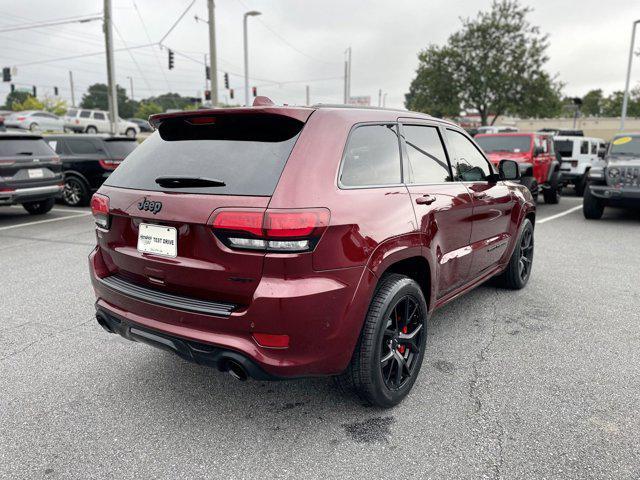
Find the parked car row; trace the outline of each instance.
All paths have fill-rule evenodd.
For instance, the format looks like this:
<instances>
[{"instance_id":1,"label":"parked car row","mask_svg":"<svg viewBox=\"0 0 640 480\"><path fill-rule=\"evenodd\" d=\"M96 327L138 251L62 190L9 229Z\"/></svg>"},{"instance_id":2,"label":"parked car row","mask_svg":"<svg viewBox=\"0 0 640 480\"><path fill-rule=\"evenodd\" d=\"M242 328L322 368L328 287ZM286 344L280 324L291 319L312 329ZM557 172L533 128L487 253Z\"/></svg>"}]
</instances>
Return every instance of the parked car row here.
<instances>
[{"instance_id":1,"label":"parked car row","mask_svg":"<svg viewBox=\"0 0 640 480\"><path fill-rule=\"evenodd\" d=\"M109 112L100 110L80 109L70 108L63 117L64 127L67 131L92 134L101 133L110 133L111 129L111 124ZM126 137L135 138L140 133L141 129L137 123L119 118L118 121L118 134L128 136Z\"/></svg>"}]
</instances>

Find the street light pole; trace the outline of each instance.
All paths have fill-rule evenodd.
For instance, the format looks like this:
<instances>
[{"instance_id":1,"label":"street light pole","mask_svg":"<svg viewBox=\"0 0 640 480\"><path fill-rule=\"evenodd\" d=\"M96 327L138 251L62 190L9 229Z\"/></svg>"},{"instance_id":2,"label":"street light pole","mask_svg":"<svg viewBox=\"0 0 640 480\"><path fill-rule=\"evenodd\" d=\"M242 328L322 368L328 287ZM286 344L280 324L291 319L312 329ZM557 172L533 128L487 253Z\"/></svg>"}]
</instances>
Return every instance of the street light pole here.
<instances>
[{"instance_id":1,"label":"street light pole","mask_svg":"<svg viewBox=\"0 0 640 480\"><path fill-rule=\"evenodd\" d=\"M103 26L105 38L107 67L108 93L111 134L116 135L118 131L118 113L117 90L115 75L115 69L113 51L112 15L111 0L104 0L104 22Z\"/></svg>"},{"instance_id":2,"label":"street light pole","mask_svg":"<svg viewBox=\"0 0 640 480\"><path fill-rule=\"evenodd\" d=\"M640 20L633 21L631 42L629 54L627 71L623 101L621 116L620 130L624 130L625 119L627 112L628 101L629 93L629 87L634 47L635 41L636 26L640 23Z\"/></svg>"},{"instance_id":3,"label":"street light pole","mask_svg":"<svg viewBox=\"0 0 640 480\"><path fill-rule=\"evenodd\" d=\"M249 106L249 84L248 61L248 43L247 24L247 20L249 16L257 16L262 14L257 11L249 11L244 14L243 21L243 27L244 49L244 62L245 84L245 102L246 106Z\"/></svg>"},{"instance_id":4,"label":"street light pole","mask_svg":"<svg viewBox=\"0 0 640 480\"><path fill-rule=\"evenodd\" d=\"M215 7L214 0L208 0L208 15L209 33L210 77L211 104L215 108L218 104L217 66L216 46L215 27Z\"/></svg>"}]
</instances>

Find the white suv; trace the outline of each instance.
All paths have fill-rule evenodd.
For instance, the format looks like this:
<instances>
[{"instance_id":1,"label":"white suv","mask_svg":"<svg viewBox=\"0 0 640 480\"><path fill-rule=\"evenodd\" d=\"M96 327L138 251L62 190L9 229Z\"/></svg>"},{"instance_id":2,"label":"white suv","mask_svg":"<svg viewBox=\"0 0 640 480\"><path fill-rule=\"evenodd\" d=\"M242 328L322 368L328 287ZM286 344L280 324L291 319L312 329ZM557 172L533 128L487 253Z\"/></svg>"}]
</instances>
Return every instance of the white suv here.
<instances>
[{"instance_id":1,"label":"white suv","mask_svg":"<svg viewBox=\"0 0 640 480\"><path fill-rule=\"evenodd\" d=\"M564 184L570 184L574 185L577 195L582 196L586 185L589 170L593 167L600 167L604 165L604 156L606 148L605 140L599 138L576 136L555 136L554 141L555 150L561 156L561 182Z\"/></svg>"},{"instance_id":2,"label":"white suv","mask_svg":"<svg viewBox=\"0 0 640 480\"><path fill-rule=\"evenodd\" d=\"M68 109L64 117L64 128L71 131L88 133L92 134L99 133L110 133L110 126L109 113L101 110L79 109ZM140 129L136 124L119 118L118 123L118 133L134 139L140 133Z\"/></svg>"}]
</instances>

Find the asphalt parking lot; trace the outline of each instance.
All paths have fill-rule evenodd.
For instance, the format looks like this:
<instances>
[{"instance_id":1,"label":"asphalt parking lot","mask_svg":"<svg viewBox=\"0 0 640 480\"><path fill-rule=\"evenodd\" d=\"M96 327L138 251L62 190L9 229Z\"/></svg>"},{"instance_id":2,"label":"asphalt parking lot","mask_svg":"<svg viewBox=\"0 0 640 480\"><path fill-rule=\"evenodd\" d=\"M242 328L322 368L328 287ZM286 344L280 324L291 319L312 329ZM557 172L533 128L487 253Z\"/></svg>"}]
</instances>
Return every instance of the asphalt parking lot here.
<instances>
[{"instance_id":1,"label":"asphalt parking lot","mask_svg":"<svg viewBox=\"0 0 640 480\"><path fill-rule=\"evenodd\" d=\"M533 277L525 290L514 292L484 286L446 306L430 319L425 363L412 394L398 407L384 411L360 406L354 399L341 397L328 378L275 383L239 382L210 369L189 364L170 354L105 333L95 321L86 257L95 243L89 210L58 207L50 214L35 220L19 208L0 208L0 292L0 478L56 479L201 478L486 478L639 479L640 470L640 213L608 209L602 221L585 221L579 208L582 199L564 196L559 206L539 205Z\"/></svg>"}]
</instances>

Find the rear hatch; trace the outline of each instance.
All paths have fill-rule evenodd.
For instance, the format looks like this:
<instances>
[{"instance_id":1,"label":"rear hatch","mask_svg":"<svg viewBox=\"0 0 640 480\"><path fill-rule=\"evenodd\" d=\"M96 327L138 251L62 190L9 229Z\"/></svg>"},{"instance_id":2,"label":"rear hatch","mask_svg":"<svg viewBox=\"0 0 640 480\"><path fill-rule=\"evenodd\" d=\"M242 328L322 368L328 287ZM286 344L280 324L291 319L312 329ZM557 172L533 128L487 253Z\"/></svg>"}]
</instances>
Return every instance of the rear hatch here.
<instances>
[{"instance_id":1,"label":"rear hatch","mask_svg":"<svg viewBox=\"0 0 640 480\"><path fill-rule=\"evenodd\" d=\"M235 109L153 117L158 129L129 155L107 180L94 199L102 195L108 197L108 229L99 229L99 243L109 272L135 284L173 294L240 305L248 305L261 277L265 252L258 250L232 248L215 233L212 224L220 209L233 212L226 218L233 222L235 214L264 214L289 156L311 110L291 109L291 115L272 113L267 109Z\"/></svg>"},{"instance_id":2,"label":"rear hatch","mask_svg":"<svg viewBox=\"0 0 640 480\"><path fill-rule=\"evenodd\" d=\"M41 137L27 134L1 134L0 139L0 188L9 189L27 188L52 185L61 182L61 166L60 159L57 155Z\"/></svg>"}]
</instances>

